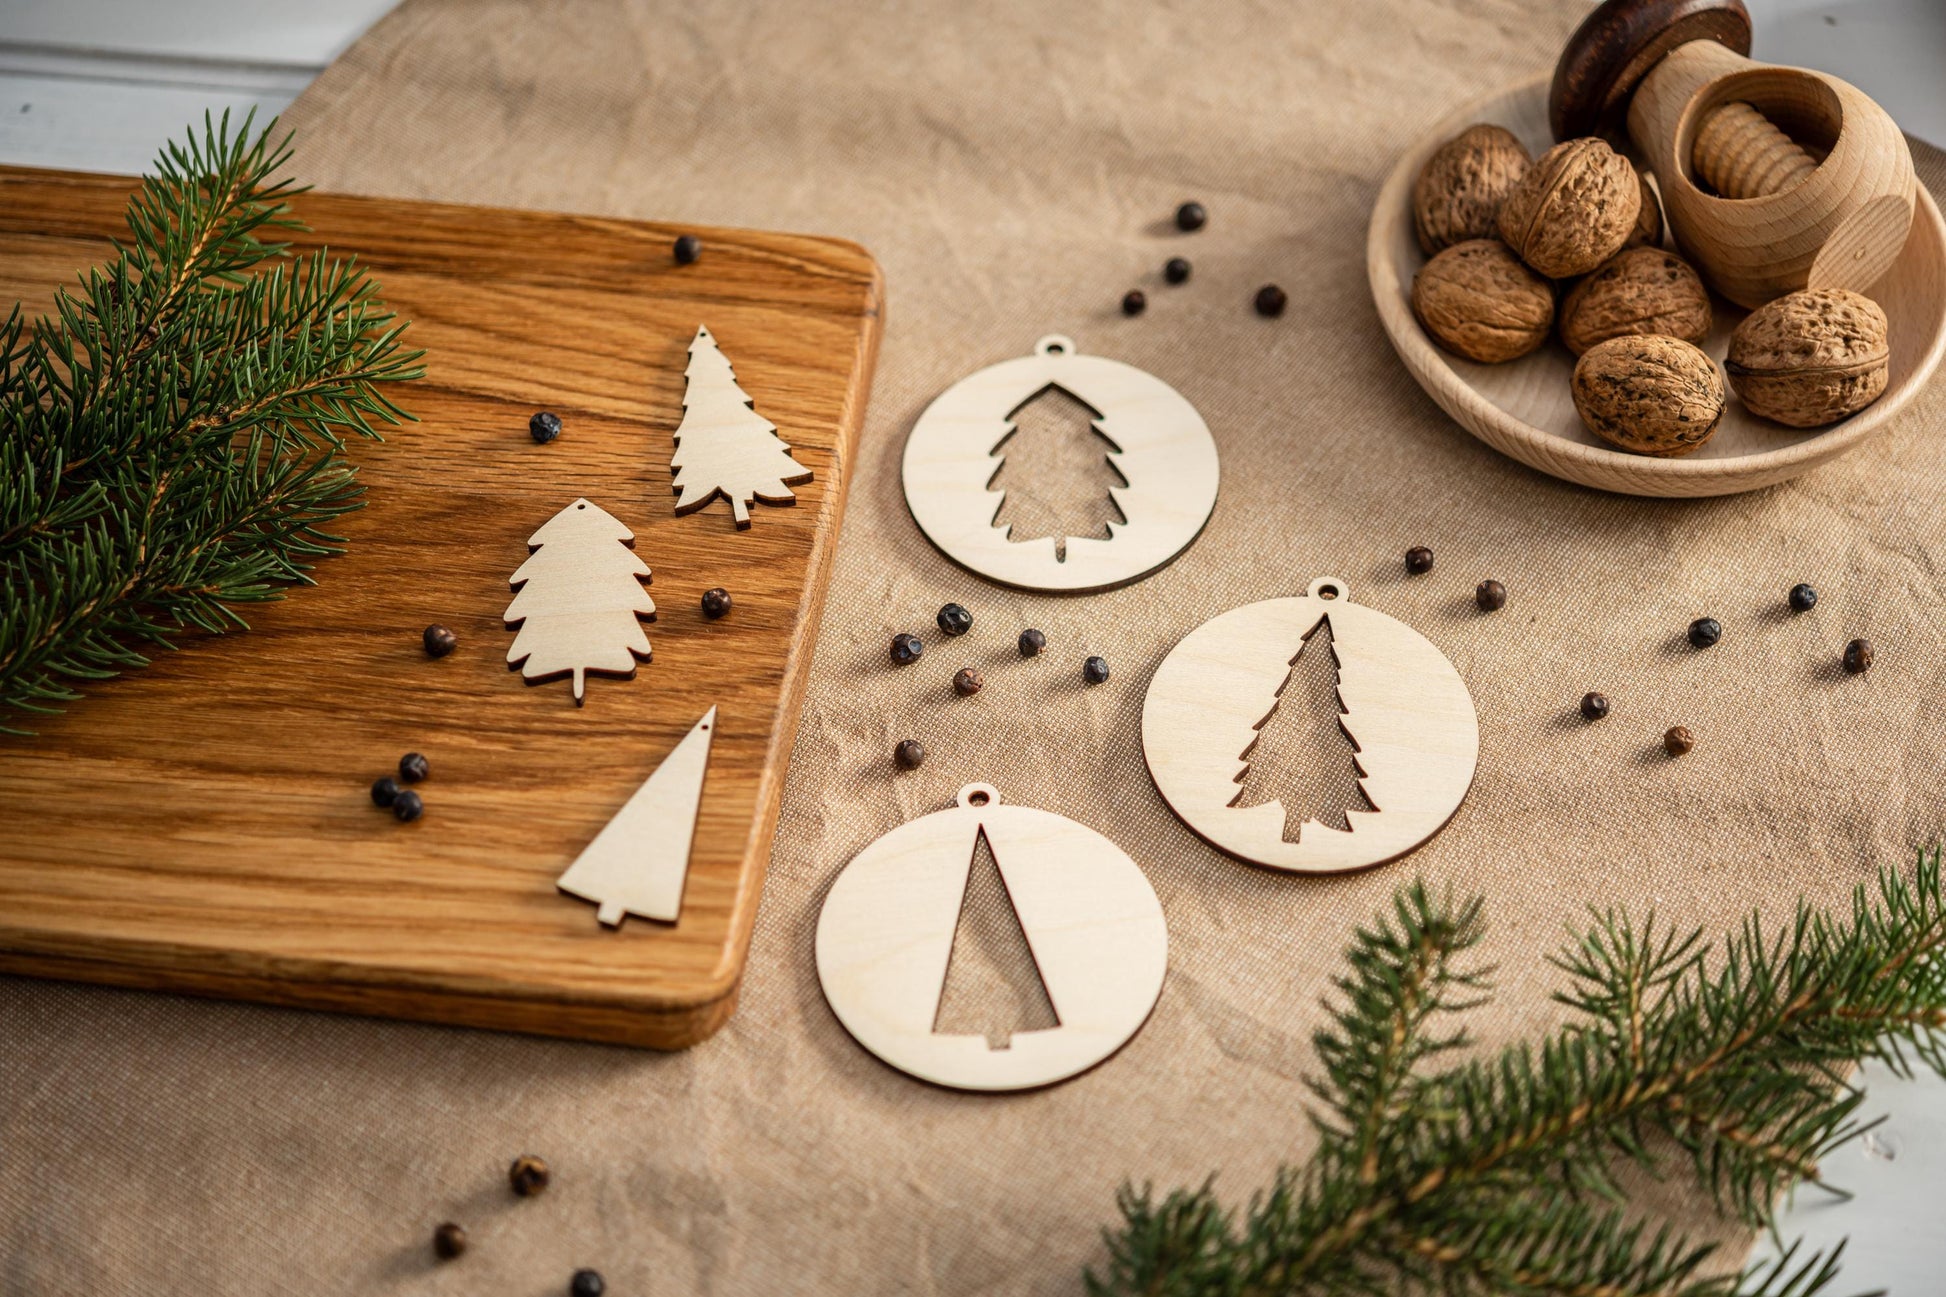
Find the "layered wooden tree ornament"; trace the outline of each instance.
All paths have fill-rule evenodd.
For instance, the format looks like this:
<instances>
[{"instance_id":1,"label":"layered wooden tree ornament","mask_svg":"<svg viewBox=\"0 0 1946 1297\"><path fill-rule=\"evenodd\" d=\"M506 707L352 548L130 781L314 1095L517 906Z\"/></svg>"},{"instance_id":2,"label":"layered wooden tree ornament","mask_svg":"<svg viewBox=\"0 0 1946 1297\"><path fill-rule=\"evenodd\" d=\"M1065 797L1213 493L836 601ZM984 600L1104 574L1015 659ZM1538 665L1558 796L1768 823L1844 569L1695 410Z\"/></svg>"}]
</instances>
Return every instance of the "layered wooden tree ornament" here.
<instances>
[{"instance_id":1,"label":"layered wooden tree ornament","mask_svg":"<svg viewBox=\"0 0 1946 1297\"><path fill-rule=\"evenodd\" d=\"M1328 873L1376 866L1412 850L1443 828L1462 803L1474 777L1479 747L1477 718L1469 692L1451 663L1427 639L1392 617L1354 603L1344 581L1327 577L1313 581L1304 596L1261 601L1220 614L1183 638L1160 665L1145 696L1142 735L1145 756L1158 790L1180 818L1213 846L1249 862L1293 872ZM1323 650L1324 637L1312 634L1326 623L1337 672L1338 721L1355 749L1359 786L1372 809L1346 808L1343 830L1308 818L1289 840L1286 809L1279 798L1245 806L1241 785L1260 731L1286 700L1279 696L1300 653Z\"/></svg>"},{"instance_id":2,"label":"layered wooden tree ornament","mask_svg":"<svg viewBox=\"0 0 1946 1297\"><path fill-rule=\"evenodd\" d=\"M776 425L755 412L753 401L738 384L731 365L706 327L699 327L689 349L683 418L675 434L676 448L671 460L678 515L700 510L720 494L729 500L737 528L750 526L749 504L757 500L779 505L793 504L796 496L789 486L810 481L814 474L792 458L789 446L776 436Z\"/></svg>"},{"instance_id":3,"label":"layered wooden tree ornament","mask_svg":"<svg viewBox=\"0 0 1946 1297\"><path fill-rule=\"evenodd\" d=\"M649 661L652 649L639 620L654 618L656 606L643 586L651 571L632 551L633 533L610 514L583 498L565 507L529 538L530 555L509 581L518 591L503 615L507 625L520 627L506 658L531 683L571 674L576 704L583 702L586 673L631 676L638 660Z\"/></svg>"},{"instance_id":4,"label":"layered wooden tree ornament","mask_svg":"<svg viewBox=\"0 0 1946 1297\"><path fill-rule=\"evenodd\" d=\"M993 786L975 783L959 789L956 806L906 823L868 845L838 874L821 910L816 937L816 961L825 996L842 1025L862 1046L891 1066L936 1084L967 1090L1002 1091L1036 1087L1069 1078L1109 1057L1140 1029L1159 998L1167 961L1166 926L1159 901L1139 867L1109 839L1065 817L1032 808L1002 805ZM935 1029L977 841L984 833L1058 1025L1013 1033L1004 1047L992 1048L986 1035L941 1033Z\"/></svg>"},{"instance_id":5,"label":"layered wooden tree ornament","mask_svg":"<svg viewBox=\"0 0 1946 1297\"><path fill-rule=\"evenodd\" d=\"M598 922L610 927L620 926L627 914L670 923L678 918L717 713L713 706L691 729L556 882L560 890L596 904Z\"/></svg>"},{"instance_id":6,"label":"layered wooden tree ornament","mask_svg":"<svg viewBox=\"0 0 1946 1297\"><path fill-rule=\"evenodd\" d=\"M1039 341L1031 355L994 364L963 379L934 400L914 426L904 451L903 482L908 505L921 530L948 558L999 583L1051 593L1109 589L1142 578L1173 560L1201 533L1215 505L1219 475L1217 448L1200 414L1168 384L1133 366L1101 357L1078 354L1071 339L1054 334ZM1093 427L1107 443L1106 458L1125 484L1108 490L1124 521L1108 523L1106 536L1039 537L1015 542L1010 528L995 525L1005 494L991 487L1001 466L999 448L1012 432L1018 410L1052 387L1094 411Z\"/></svg>"}]
</instances>

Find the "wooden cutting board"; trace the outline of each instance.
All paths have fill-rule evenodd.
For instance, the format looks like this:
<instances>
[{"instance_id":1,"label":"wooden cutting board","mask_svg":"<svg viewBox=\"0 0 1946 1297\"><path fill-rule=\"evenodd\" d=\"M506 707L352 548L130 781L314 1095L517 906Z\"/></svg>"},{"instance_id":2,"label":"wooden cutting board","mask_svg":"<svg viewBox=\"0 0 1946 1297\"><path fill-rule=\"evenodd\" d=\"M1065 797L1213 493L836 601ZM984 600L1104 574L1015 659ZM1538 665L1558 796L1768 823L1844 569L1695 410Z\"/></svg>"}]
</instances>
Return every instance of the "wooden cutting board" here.
<instances>
[{"instance_id":1,"label":"wooden cutting board","mask_svg":"<svg viewBox=\"0 0 1946 1297\"><path fill-rule=\"evenodd\" d=\"M251 633L191 640L147 669L96 687L32 739L0 738L0 971L669 1048L703 1040L734 1010L879 337L881 282L868 253L837 239L310 194L295 205L316 231L299 244L357 253L427 354L427 376L394 394L421 421L354 448L368 504L342 522L348 550L316 567L317 586L249 611ZM565 681L530 686L507 666L509 581L539 525L584 495L625 523L651 572L653 658L629 680L590 677L579 709ZM601 928L592 905L557 892L555 879L710 707L719 709L680 919ZM744 389L813 476L789 507L754 504L752 526L739 532L726 501L677 517L669 461L682 406L687 347L701 324L715 336ZM128 179L0 167L0 299L38 311L121 231ZM404 825L372 805L367 788L410 750L430 758L423 819ZM526 421L538 409L557 411L566 431L546 447L530 440ZM456 630L459 649L434 661L419 640L430 622ZM698 600L713 585L733 593L731 615L709 622ZM702 238L701 261L676 267L670 244L683 231Z\"/></svg>"}]
</instances>

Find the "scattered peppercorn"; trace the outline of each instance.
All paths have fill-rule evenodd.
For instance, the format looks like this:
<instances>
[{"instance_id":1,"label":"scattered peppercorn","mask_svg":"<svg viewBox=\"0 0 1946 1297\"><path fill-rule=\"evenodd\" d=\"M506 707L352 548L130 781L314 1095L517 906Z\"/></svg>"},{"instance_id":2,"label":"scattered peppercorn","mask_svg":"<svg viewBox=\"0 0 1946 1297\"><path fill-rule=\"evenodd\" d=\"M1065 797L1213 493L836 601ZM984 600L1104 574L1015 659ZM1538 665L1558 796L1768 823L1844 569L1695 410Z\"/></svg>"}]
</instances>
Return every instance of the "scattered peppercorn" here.
<instances>
[{"instance_id":1,"label":"scattered peppercorn","mask_svg":"<svg viewBox=\"0 0 1946 1297\"><path fill-rule=\"evenodd\" d=\"M973 622L972 614L962 606L956 603L948 603L939 610L936 620L940 630L949 636L957 637L964 634L971 629Z\"/></svg>"},{"instance_id":2,"label":"scattered peppercorn","mask_svg":"<svg viewBox=\"0 0 1946 1297\"><path fill-rule=\"evenodd\" d=\"M1104 657L1098 656L1090 656L1083 663L1083 680L1090 685L1098 685L1106 682L1109 677L1109 667Z\"/></svg>"},{"instance_id":3,"label":"scattered peppercorn","mask_svg":"<svg viewBox=\"0 0 1946 1297\"><path fill-rule=\"evenodd\" d=\"M428 656L435 658L443 657L453 652L459 640L454 632L445 626L434 624L425 628L422 638L424 650Z\"/></svg>"},{"instance_id":4,"label":"scattered peppercorn","mask_svg":"<svg viewBox=\"0 0 1946 1297\"><path fill-rule=\"evenodd\" d=\"M1483 611L1489 612L1498 610L1505 605L1507 597L1506 589L1502 583L1496 580L1489 579L1479 583L1475 591L1476 604Z\"/></svg>"},{"instance_id":5,"label":"scattered peppercorn","mask_svg":"<svg viewBox=\"0 0 1946 1297\"><path fill-rule=\"evenodd\" d=\"M1697 649L1704 649L1712 647L1719 642L1722 634L1722 627L1719 621L1709 616L1694 620L1689 626L1687 632L1688 642Z\"/></svg>"},{"instance_id":6,"label":"scattered peppercorn","mask_svg":"<svg viewBox=\"0 0 1946 1297\"><path fill-rule=\"evenodd\" d=\"M1021 632L1018 642L1018 650L1023 659L1039 656L1045 649L1047 641L1044 633L1037 629L1028 629Z\"/></svg>"},{"instance_id":7,"label":"scattered peppercorn","mask_svg":"<svg viewBox=\"0 0 1946 1297\"><path fill-rule=\"evenodd\" d=\"M392 809L397 821L410 823L417 820L423 813L423 801L419 794L410 790L400 790L392 803Z\"/></svg>"},{"instance_id":8,"label":"scattered peppercorn","mask_svg":"<svg viewBox=\"0 0 1946 1297\"><path fill-rule=\"evenodd\" d=\"M465 1229L456 1223L446 1222L436 1227L433 1237L433 1248L437 1257L442 1260L455 1259L464 1253L468 1244L468 1237Z\"/></svg>"},{"instance_id":9,"label":"scattered peppercorn","mask_svg":"<svg viewBox=\"0 0 1946 1297\"><path fill-rule=\"evenodd\" d=\"M1788 598L1789 606L1793 612L1807 612L1814 608L1819 600L1816 590L1808 584L1800 583L1793 586L1789 592Z\"/></svg>"},{"instance_id":10,"label":"scattered peppercorn","mask_svg":"<svg viewBox=\"0 0 1946 1297\"><path fill-rule=\"evenodd\" d=\"M961 668L953 677L953 689L961 696L970 696L979 692L984 684L983 675L976 669L970 666Z\"/></svg>"},{"instance_id":11,"label":"scattered peppercorn","mask_svg":"<svg viewBox=\"0 0 1946 1297\"><path fill-rule=\"evenodd\" d=\"M1844 650L1842 660L1845 671L1851 674L1860 674L1867 670L1873 663L1875 657L1872 642L1863 638L1850 640Z\"/></svg>"},{"instance_id":12,"label":"scattered peppercorn","mask_svg":"<svg viewBox=\"0 0 1946 1297\"><path fill-rule=\"evenodd\" d=\"M1686 727L1678 725L1669 729L1664 736L1664 747L1670 757L1679 757L1685 755L1693 749L1694 743L1693 735Z\"/></svg>"},{"instance_id":13,"label":"scattered peppercorn","mask_svg":"<svg viewBox=\"0 0 1946 1297\"><path fill-rule=\"evenodd\" d=\"M710 620L719 619L731 611L732 599L727 590L717 587L705 591L701 597L701 607L704 614Z\"/></svg>"},{"instance_id":14,"label":"scattered peppercorn","mask_svg":"<svg viewBox=\"0 0 1946 1297\"><path fill-rule=\"evenodd\" d=\"M1601 720L1609 714L1610 708L1609 700L1601 693L1591 691L1582 697L1579 707L1581 715L1590 722Z\"/></svg>"},{"instance_id":15,"label":"scattered peppercorn","mask_svg":"<svg viewBox=\"0 0 1946 1297\"><path fill-rule=\"evenodd\" d=\"M923 643L915 634L901 633L894 636L891 644L890 655L894 664L904 666L919 660L923 652Z\"/></svg>"},{"instance_id":16,"label":"scattered peppercorn","mask_svg":"<svg viewBox=\"0 0 1946 1297\"><path fill-rule=\"evenodd\" d=\"M530 437L538 444L546 444L556 439L562 431L562 421L555 413L542 411L531 415L529 423Z\"/></svg>"},{"instance_id":17,"label":"scattered peppercorn","mask_svg":"<svg viewBox=\"0 0 1946 1297\"><path fill-rule=\"evenodd\" d=\"M1429 548L1422 546L1415 546L1406 551L1405 564L1407 572L1412 575L1421 575L1431 570L1434 564L1434 554Z\"/></svg>"},{"instance_id":18,"label":"scattered peppercorn","mask_svg":"<svg viewBox=\"0 0 1946 1297\"><path fill-rule=\"evenodd\" d=\"M605 1283L601 1275L593 1269L583 1268L574 1273L569 1286L570 1297L603 1297L605 1290Z\"/></svg>"},{"instance_id":19,"label":"scattered peppercorn","mask_svg":"<svg viewBox=\"0 0 1946 1297\"><path fill-rule=\"evenodd\" d=\"M1259 289L1254 300L1255 309L1259 315L1269 318L1275 318L1282 314L1287 304L1287 293L1275 284L1268 284Z\"/></svg>"},{"instance_id":20,"label":"scattered peppercorn","mask_svg":"<svg viewBox=\"0 0 1946 1297\"><path fill-rule=\"evenodd\" d=\"M398 764L400 778L405 782L412 783L423 781L429 774L429 765L426 757L418 753L408 753L401 757Z\"/></svg>"},{"instance_id":21,"label":"scattered peppercorn","mask_svg":"<svg viewBox=\"0 0 1946 1297\"><path fill-rule=\"evenodd\" d=\"M398 781L389 775L380 778L373 783L370 793L373 803L380 807L392 807L401 790Z\"/></svg>"},{"instance_id":22,"label":"scattered peppercorn","mask_svg":"<svg viewBox=\"0 0 1946 1297\"><path fill-rule=\"evenodd\" d=\"M673 256L676 264L685 266L693 264L699 259L702 246L700 240L693 235L685 234L678 237L673 243Z\"/></svg>"},{"instance_id":23,"label":"scattered peppercorn","mask_svg":"<svg viewBox=\"0 0 1946 1297\"><path fill-rule=\"evenodd\" d=\"M917 769L924 762L926 755L923 745L917 740L908 738L900 741L895 747L894 758L897 765L901 768L907 770Z\"/></svg>"},{"instance_id":24,"label":"scattered peppercorn","mask_svg":"<svg viewBox=\"0 0 1946 1297\"><path fill-rule=\"evenodd\" d=\"M509 1169L509 1180L514 1193L521 1197L535 1197L548 1187L552 1174L545 1161L534 1155L524 1154L514 1160Z\"/></svg>"},{"instance_id":25,"label":"scattered peppercorn","mask_svg":"<svg viewBox=\"0 0 1946 1297\"><path fill-rule=\"evenodd\" d=\"M1197 202L1191 201L1180 205L1175 215L1175 222L1179 229L1186 232L1193 232L1202 228L1207 223L1207 212L1203 205Z\"/></svg>"},{"instance_id":26,"label":"scattered peppercorn","mask_svg":"<svg viewBox=\"0 0 1946 1297\"><path fill-rule=\"evenodd\" d=\"M1141 314L1146 309L1146 295L1140 289L1132 289L1125 294L1121 303L1121 308L1124 315L1133 317Z\"/></svg>"},{"instance_id":27,"label":"scattered peppercorn","mask_svg":"<svg viewBox=\"0 0 1946 1297\"><path fill-rule=\"evenodd\" d=\"M1182 284L1190 278L1192 270L1191 262L1181 257L1173 257L1166 262L1164 268L1164 276L1167 283L1177 285Z\"/></svg>"}]
</instances>

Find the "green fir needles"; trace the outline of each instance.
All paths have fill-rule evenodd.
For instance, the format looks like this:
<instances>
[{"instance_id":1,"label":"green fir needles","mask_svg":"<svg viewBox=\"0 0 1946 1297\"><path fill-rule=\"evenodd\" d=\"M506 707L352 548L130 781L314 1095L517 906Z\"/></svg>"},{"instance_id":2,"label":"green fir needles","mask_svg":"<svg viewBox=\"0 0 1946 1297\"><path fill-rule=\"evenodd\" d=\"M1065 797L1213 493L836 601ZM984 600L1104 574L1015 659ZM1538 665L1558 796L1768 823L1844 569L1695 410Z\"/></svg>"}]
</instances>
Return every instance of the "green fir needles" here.
<instances>
[{"instance_id":1,"label":"green fir needles","mask_svg":"<svg viewBox=\"0 0 1946 1297\"><path fill-rule=\"evenodd\" d=\"M1835 1282L1838 1256L1785 1253L1780 1261L1738 1275L1711 1261L1712 1247L1629 1208L1627 1178L1685 1164L1723 1212L1749 1225L1768 1226L1779 1194L1798 1181L1818 1182L1819 1159L1863 1130L1851 1063L1871 1057L1902 1076L1916 1063L1946 1073L1946 908L1938 849L1922 854L1912 877L1886 870L1874 892L1858 889L1847 919L1799 906L1794 918L1773 932L1752 915L1714 951L1696 933L1680 939L1616 910L1603 913L1553 961L1570 981L1557 1000L1574 1011L1569 1023L1540 1041L1434 1067L1467 1039L1453 1019L1486 998L1485 971L1469 958L1482 933L1481 901L1436 900L1418 883L1397 895L1392 912L1356 935L1317 1045L1318 1151L1308 1166L1286 1169L1241 1211L1221 1206L1208 1185L1157 1199L1150 1189L1123 1188L1105 1272L1087 1276L1091 1293L1177 1297L1425 1293L1536 1297L1809 1297Z\"/></svg>"},{"instance_id":2,"label":"green fir needles","mask_svg":"<svg viewBox=\"0 0 1946 1297\"><path fill-rule=\"evenodd\" d=\"M304 229L287 204L301 189L277 174L290 157L289 139L253 132L248 117L233 137L227 115L181 145L170 145L128 206L129 240L115 244L115 258L58 295L52 316L27 321L17 304L0 331L0 730L21 734L23 721L77 698L77 686L147 663L146 650L170 646L187 629L218 633L246 626L237 606L278 597L342 541L324 528L360 503L354 468L341 454L347 433L376 438L375 426L408 418L384 393L385 385L420 376L419 352L406 350L374 283L347 258L290 256L277 236Z\"/></svg>"}]
</instances>

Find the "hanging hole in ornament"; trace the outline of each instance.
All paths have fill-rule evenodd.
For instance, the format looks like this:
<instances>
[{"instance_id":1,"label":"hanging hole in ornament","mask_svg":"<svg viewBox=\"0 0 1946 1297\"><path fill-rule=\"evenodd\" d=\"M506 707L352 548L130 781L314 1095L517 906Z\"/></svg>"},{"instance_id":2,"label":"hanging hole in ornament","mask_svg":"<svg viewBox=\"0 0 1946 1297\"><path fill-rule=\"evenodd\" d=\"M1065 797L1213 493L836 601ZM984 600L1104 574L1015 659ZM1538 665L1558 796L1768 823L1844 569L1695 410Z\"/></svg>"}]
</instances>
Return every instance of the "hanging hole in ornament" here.
<instances>
[{"instance_id":1,"label":"hanging hole in ornament","mask_svg":"<svg viewBox=\"0 0 1946 1297\"><path fill-rule=\"evenodd\" d=\"M1036 342L1035 351L1042 356L1069 356L1075 354L1075 346L1071 339L1063 335L1049 335Z\"/></svg>"},{"instance_id":2,"label":"hanging hole in ornament","mask_svg":"<svg viewBox=\"0 0 1946 1297\"><path fill-rule=\"evenodd\" d=\"M1000 802L1000 795L992 785L983 783L973 783L962 787L957 794L957 803L963 807L979 808Z\"/></svg>"},{"instance_id":3,"label":"hanging hole in ornament","mask_svg":"<svg viewBox=\"0 0 1946 1297\"><path fill-rule=\"evenodd\" d=\"M1334 577L1319 577L1312 582L1307 590L1307 595L1325 600L1349 600L1348 588L1342 580Z\"/></svg>"}]
</instances>

